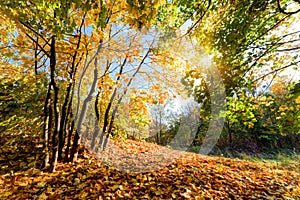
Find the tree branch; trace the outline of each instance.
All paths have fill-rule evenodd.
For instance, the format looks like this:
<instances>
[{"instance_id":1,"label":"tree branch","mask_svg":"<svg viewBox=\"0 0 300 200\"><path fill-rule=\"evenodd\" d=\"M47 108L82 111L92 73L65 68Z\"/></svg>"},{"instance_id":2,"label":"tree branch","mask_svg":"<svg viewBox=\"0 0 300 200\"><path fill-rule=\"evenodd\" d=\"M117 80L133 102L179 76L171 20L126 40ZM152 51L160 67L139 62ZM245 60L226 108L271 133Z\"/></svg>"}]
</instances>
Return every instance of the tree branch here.
<instances>
[{"instance_id":1,"label":"tree branch","mask_svg":"<svg viewBox=\"0 0 300 200\"><path fill-rule=\"evenodd\" d=\"M48 58L50 58L50 54L37 42L39 41L37 41L27 33L26 32L27 37L28 37L40 48L42 52L46 54Z\"/></svg>"},{"instance_id":2,"label":"tree branch","mask_svg":"<svg viewBox=\"0 0 300 200\"><path fill-rule=\"evenodd\" d=\"M292 15L297 13L300 12L300 8L297 10L292 12L288 12L286 11L281 7L280 0L277 0L277 5L280 12L287 15ZM299 1L297 1L295 2L299 3Z\"/></svg>"},{"instance_id":3,"label":"tree branch","mask_svg":"<svg viewBox=\"0 0 300 200\"><path fill-rule=\"evenodd\" d=\"M293 62L290 64L274 70L258 78L253 81L254 82L255 82L268 76L274 73L278 73L277 72L290 67L295 65L295 63L299 63L300 61L300 60Z\"/></svg>"},{"instance_id":4,"label":"tree branch","mask_svg":"<svg viewBox=\"0 0 300 200\"><path fill-rule=\"evenodd\" d=\"M199 22L200 24L200 22L204 17L208 11L211 5L211 0L209 0L208 3L208 5L206 9L197 21L189 28L185 34L180 37L183 37L187 35L196 27Z\"/></svg>"},{"instance_id":5,"label":"tree branch","mask_svg":"<svg viewBox=\"0 0 300 200\"><path fill-rule=\"evenodd\" d=\"M34 29L24 22L20 21L20 23L34 33L38 36L43 40L47 43L46 44L50 46L50 44L41 34L34 30Z\"/></svg>"}]
</instances>

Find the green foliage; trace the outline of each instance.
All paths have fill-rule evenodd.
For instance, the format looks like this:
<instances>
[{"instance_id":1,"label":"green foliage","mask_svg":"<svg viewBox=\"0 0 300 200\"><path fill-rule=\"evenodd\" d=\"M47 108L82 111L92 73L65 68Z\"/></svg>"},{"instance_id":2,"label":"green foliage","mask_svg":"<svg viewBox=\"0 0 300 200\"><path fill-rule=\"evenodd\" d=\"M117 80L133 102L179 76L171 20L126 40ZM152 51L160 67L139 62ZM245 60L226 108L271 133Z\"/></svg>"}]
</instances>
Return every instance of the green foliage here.
<instances>
[{"instance_id":1,"label":"green foliage","mask_svg":"<svg viewBox=\"0 0 300 200\"><path fill-rule=\"evenodd\" d=\"M0 132L4 131L9 132L14 132L19 130L20 126L30 126L34 127L41 123L40 115L42 115L44 100L44 98L46 91L44 75L43 74L37 75L41 78L37 78L28 73L27 75L26 73L22 76L7 79L8 78L0 78L0 110L1 114L0 127ZM29 83L31 86L28 90Z\"/></svg>"},{"instance_id":2,"label":"green foliage","mask_svg":"<svg viewBox=\"0 0 300 200\"><path fill-rule=\"evenodd\" d=\"M226 1L228 2L213 1L211 6L208 12L197 26L192 34L206 51L211 54L214 64L218 69L225 87L227 95L231 95L233 91L238 91L242 88L248 87L252 90L250 71L257 67L262 66L261 60L271 54L277 46L278 37L271 37L267 35L280 24L288 20L277 9L277 5L273 2L262 2L258 3L254 1L246 0L242 1ZM192 71L187 74L186 79L193 79L186 82L189 87L193 89L193 94L198 101L204 101L209 98L209 93L206 85L212 84L205 77L205 73L196 71ZM200 84L194 85L196 79L200 80ZM266 48L264 46L275 43L274 45Z\"/></svg>"},{"instance_id":3,"label":"green foliage","mask_svg":"<svg viewBox=\"0 0 300 200\"><path fill-rule=\"evenodd\" d=\"M300 94L300 82L296 83L295 86L294 84L290 90L291 97L294 99L295 99L299 98Z\"/></svg>"},{"instance_id":4,"label":"green foliage","mask_svg":"<svg viewBox=\"0 0 300 200\"><path fill-rule=\"evenodd\" d=\"M207 1L187 0L175 0L173 1L169 1L159 9L158 16L158 25L162 26L165 30L174 30L174 28L178 28L184 24L187 20L194 20L196 21L201 19L206 14L208 10L211 6L211 0Z\"/></svg>"},{"instance_id":5,"label":"green foliage","mask_svg":"<svg viewBox=\"0 0 300 200\"><path fill-rule=\"evenodd\" d=\"M88 1L85 4L81 1L76 0L68 1L52 1L38 0L34 1L18 0L11 0L9 1L4 1L0 3L0 10L4 11L7 15L11 15L13 18L18 20L24 24L31 26L33 30L39 33L43 31L50 31L54 34L59 37L63 37L63 34L71 33L75 30L76 26L75 20L76 16L72 14L76 9L80 8L84 9L90 7L92 3Z\"/></svg>"},{"instance_id":6,"label":"green foliage","mask_svg":"<svg viewBox=\"0 0 300 200\"><path fill-rule=\"evenodd\" d=\"M200 23L195 25L191 34L208 53L210 53L214 64L218 69L226 89L227 99L227 108L226 115L227 121L218 144L228 144L228 142L221 142L229 139L238 142L245 137L255 141L261 145L268 145L275 146L282 140L281 135L290 136L294 134L298 134L299 126L297 101L298 95L298 85L296 84L291 91L291 97L296 100L290 100L283 92L280 97L275 94L270 95L266 94L262 94L258 97L249 95L259 87L255 81L266 78L270 75L288 67L295 65L295 60L298 56L279 56L276 51L281 46L292 41L288 39L289 34L281 36L287 32L282 31L276 32L280 26L289 26L293 20L293 16L280 13L276 1L259 2L247 0L241 1L212 1L210 8ZM194 96L195 100L203 104L201 115L206 121L209 121L210 115L210 96L213 95L209 89L214 82L209 80L207 72L204 68L209 69L209 66L203 66L203 69L189 71L184 78L183 82L190 94ZM259 77L265 67L269 69L270 73ZM181 12L190 13L186 9ZM191 2L189 8L193 7ZM233 94L237 94L234 99ZM254 81L255 77L259 78ZM283 111L284 104L286 107Z\"/></svg>"},{"instance_id":7,"label":"green foliage","mask_svg":"<svg viewBox=\"0 0 300 200\"><path fill-rule=\"evenodd\" d=\"M226 116L228 119L230 124L239 124L240 127L251 128L253 128L255 122L257 122L257 121L254 114L255 107L253 104L253 98L248 96L243 93L239 93L236 98L232 97L227 97L227 107Z\"/></svg>"}]
</instances>

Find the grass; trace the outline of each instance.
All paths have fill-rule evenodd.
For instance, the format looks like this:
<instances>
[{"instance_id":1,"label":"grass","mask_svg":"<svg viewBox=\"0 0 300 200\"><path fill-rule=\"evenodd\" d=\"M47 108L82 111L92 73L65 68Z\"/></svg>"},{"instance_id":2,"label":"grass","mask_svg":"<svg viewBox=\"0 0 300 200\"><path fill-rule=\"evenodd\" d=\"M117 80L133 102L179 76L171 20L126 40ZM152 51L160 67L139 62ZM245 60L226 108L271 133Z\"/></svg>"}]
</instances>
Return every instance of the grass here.
<instances>
[{"instance_id":1,"label":"grass","mask_svg":"<svg viewBox=\"0 0 300 200\"><path fill-rule=\"evenodd\" d=\"M258 163L263 163L267 165L269 165L274 168L290 170L296 171L296 172L300 173L300 152L294 151L296 150L286 149L281 149L267 150L259 153L253 154L249 154L245 152L239 152L234 150L230 150L230 151L222 149L217 148L213 150L213 152L211 156L219 156L227 158L237 158L243 160L250 161ZM199 152L200 148L199 146L192 146L187 150L195 153Z\"/></svg>"},{"instance_id":2,"label":"grass","mask_svg":"<svg viewBox=\"0 0 300 200\"><path fill-rule=\"evenodd\" d=\"M271 165L276 166L280 169L293 170L299 173L300 173L300 154L296 153L290 154L288 154L284 152L279 152L276 154L266 154L266 153L258 155L253 157L249 156L245 156L245 158L243 159L247 160L260 163L264 163L268 165Z\"/></svg>"}]
</instances>

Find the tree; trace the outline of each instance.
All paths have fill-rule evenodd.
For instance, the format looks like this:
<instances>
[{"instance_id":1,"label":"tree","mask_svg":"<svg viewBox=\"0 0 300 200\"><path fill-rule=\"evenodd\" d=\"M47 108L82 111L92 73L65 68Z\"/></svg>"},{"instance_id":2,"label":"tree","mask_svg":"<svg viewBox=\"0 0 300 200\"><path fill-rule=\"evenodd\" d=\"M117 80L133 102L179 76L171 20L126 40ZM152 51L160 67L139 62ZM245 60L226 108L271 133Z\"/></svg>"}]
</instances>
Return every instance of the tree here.
<instances>
[{"instance_id":1,"label":"tree","mask_svg":"<svg viewBox=\"0 0 300 200\"><path fill-rule=\"evenodd\" d=\"M298 9L291 10L293 4L299 5L294 1L287 1L283 2L275 1L257 2L245 0L247 1L211 1L207 11L201 19L200 22L191 18L192 22L188 30L188 34L196 39L201 46L211 55L214 64L218 70L225 85L227 98L227 109L227 124L233 124L232 117L236 118L237 121L245 123L246 132L251 131L247 126L258 125L259 122L252 121L251 119L259 121L255 116L256 111L253 107L254 103L250 94L257 96L256 91L261 90L262 84L270 85L266 89L271 86L274 79L281 71L290 68L298 69L298 57L296 53L298 49L298 30L294 29L293 24L298 21L296 14ZM203 103L202 117L210 116L209 109L211 108L209 87L214 84L207 79L207 73L203 70L192 70L186 74L184 81L187 87L198 102ZM244 94L243 98L238 98L235 102L231 99L236 94ZM251 106L247 108L243 99L244 98L249 98ZM193 8L193 3L187 3L186 7L196 12ZM237 110L234 109L243 105L247 110L238 109L238 113L233 113ZM244 124L237 123L239 128Z\"/></svg>"},{"instance_id":2,"label":"tree","mask_svg":"<svg viewBox=\"0 0 300 200\"><path fill-rule=\"evenodd\" d=\"M103 44L111 39L111 30L120 25L124 27L129 26L138 28L149 27L155 20L155 16L161 3L157 1L152 2L122 1L80 1L76 0L68 1L46 1L42 0L30 1L21 1L11 0L0 3L1 21L3 22L1 26L1 51L2 61L8 71L12 67L21 68L30 73L34 73L37 79L42 73L48 82L46 87L47 89L44 102L44 129L43 133L45 156L45 166L49 165L54 172L57 160L66 160L75 161L77 157L78 148L80 141L79 132L76 128L75 114L72 107L72 101L74 94L74 88L76 79L79 70L84 70L88 63L93 61L96 67L97 64L95 59L89 59L99 55L92 50L96 48L100 51ZM83 106L80 115L83 121L86 110ZM6 71L9 76L8 78L14 75ZM92 87L98 87L97 82ZM106 115L103 120L108 120ZM92 98L89 94L87 99ZM98 74L96 71L94 75Z\"/></svg>"},{"instance_id":3,"label":"tree","mask_svg":"<svg viewBox=\"0 0 300 200\"><path fill-rule=\"evenodd\" d=\"M215 66L217 67L221 75L225 85L227 95L233 96L233 91L237 92L243 87L248 87L252 92L254 83L257 84L257 81L277 73L287 68L297 67L296 56L289 54L288 52L297 50L297 35L298 31L285 27L290 27L298 18L291 14L283 14L278 7L277 1L259 2L247 1L229 1L213 1L199 24L198 20L191 25L193 31L189 32L191 36L196 38L201 46L211 55ZM207 82L203 82L195 87L193 83L188 81L187 84L191 86L195 95L199 97L198 101L204 101L203 95L207 97L208 93L206 84L212 84ZM187 74L187 78L192 77L195 79L203 77L203 72L196 71L192 71ZM188 8L192 9L194 4L187 4ZM264 74L262 69L268 69L268 72ZM286 7L287 3L282 3L282 7Z\"/></svg>"}]
</instances>

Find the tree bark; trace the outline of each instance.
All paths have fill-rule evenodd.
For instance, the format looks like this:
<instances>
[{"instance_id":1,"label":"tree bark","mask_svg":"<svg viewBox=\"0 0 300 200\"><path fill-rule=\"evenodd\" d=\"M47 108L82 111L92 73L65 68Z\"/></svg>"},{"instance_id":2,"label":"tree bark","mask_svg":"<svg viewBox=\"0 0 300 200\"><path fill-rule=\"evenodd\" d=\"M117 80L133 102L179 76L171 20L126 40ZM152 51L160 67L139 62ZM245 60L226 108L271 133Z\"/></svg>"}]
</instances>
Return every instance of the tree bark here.
<instances>
[{"instance_id":1,"label":"tree bark","mask_svg":"<svg viewBox=\"0 0 300 200\"><path fill-rule=\"evenodd\" d=\"M64 103L62 107L62 111L60 123L60 127L63 127L59 130L58 139L59 143L58 144L58 159L59 161L62 160L62 156L63 148L65 143L66 133L64 128L67 121L68 116L67 113L68 102L70 101L70 97L72 86L73 85L72 80L71 80L67 88L67 93L65 98Z\"/></svg>"},{"instance_id":2,"label":"tree bark","mask_svg":"<svg viewBox=\"0 0 300 200\"><path fill-rule=\"evenodd\" d=\"M52 36L51 42L50 55L50 83L53 88L54 94L53 100L54 114L54 129L52 137L52 157L50 165L50 168L54 173L57 162L58 154L58 134L60 131L60 114L58 102L59 93L59 89L56 82L55 78L56 62L55 41L55 36Z\"/></svg>"},{"instance_id":3,"label":"tree bark","mask_svg":"<svg viewBox=\"0 0 300 200\"><path fill-rule=\"evenodd\" d=\"M80 114L77 125L77 130L75 133L75 135L70 158L71 162L73 162L77 160L78 153L80 141L80 134L82 126L82 124L85 120L87 111L89 104L93 97L93 95L98 84L98 68L97 70L98 64L98 59L99 58L95 57L94 70L94 77L91 89L90 90L87 97L84 101Z\"/></svg>"},{"instance_id":4,"label":"tree bark","mask_svg":"<svg viewBox=\"0 0 300 200\"><path fill-rule=\"evenodd\" d=\"M49 162L49 156L50 158L49 152L50 148L49 143L50 133L52 129L52 115L51 98L51 93L52 89L51 88L51 84L49 84L44 107L44 124L43 137L44 141L43 144L43 148L45 152L45 157L43 165L46 168Z\"/></svg>"},{"instance_id":5,"label":"tree bark","mask_svg":"<svg viewBox=\"0 0 300 200\"><path fill-rule=\"evenodd\" d=\"M69 156L71 145L72 135L73 135L75 123L73 117L72 112L71 115L71 121L69 127L70 125L68 133L68 137L65 153L65 161L70 161L70 154Z\"/></svg>"},{"instance_id":6,"label":"tree bark","mask_svg":"<svg viewBox=\"0 0 300 200\"><path fill-rule=\"evenodd\" d=\"M94 107L95 111L96 118L95 123L95 129L93 133L93 136L90 148L93 150L94 150L96 142L96 139L99 133L100 129L99 125L100 117L98 105L99 103L99 99L100 91L98 91L96 98Z\"/></svg>"}]
</instances>

